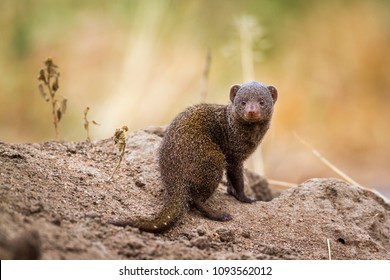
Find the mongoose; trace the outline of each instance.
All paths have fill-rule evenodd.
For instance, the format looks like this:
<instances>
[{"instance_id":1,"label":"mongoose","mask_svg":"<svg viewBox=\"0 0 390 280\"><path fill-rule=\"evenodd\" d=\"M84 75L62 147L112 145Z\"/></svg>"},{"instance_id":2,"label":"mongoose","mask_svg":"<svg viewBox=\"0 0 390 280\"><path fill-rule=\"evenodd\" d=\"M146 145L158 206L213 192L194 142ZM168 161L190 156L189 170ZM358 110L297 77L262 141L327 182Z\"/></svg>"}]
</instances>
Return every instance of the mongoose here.
<instances>
[{"instance_id":1,"label":"mongoose","mask_svg":"<svg viewBox=\"0 0 390 280\"><path fill-rule=\"evenodd\" d=\"M230 90L230 103L227 105L201 104L190 107L176 117L168 127L164 135L159 151L159 165L162 182L167 191L167 200L162 210L151 220L116 220L108 222L118 226L124 226L128 225L136 227L143 231L154 232L162 232L170 228L190 206L194 206L202 214L209 219L221 221L231 220L232 216L227 213L223 213L206 206L205 202L214 192L218 186L226 169L227 177L227 192L242 202L250 203L256 200L246 196L244 192L243 167L243 162L258 146L269 127L274 105L277 99L277 91L275 87L253 81L239 85L233 85Z\"/></svg>"}]
</instances>

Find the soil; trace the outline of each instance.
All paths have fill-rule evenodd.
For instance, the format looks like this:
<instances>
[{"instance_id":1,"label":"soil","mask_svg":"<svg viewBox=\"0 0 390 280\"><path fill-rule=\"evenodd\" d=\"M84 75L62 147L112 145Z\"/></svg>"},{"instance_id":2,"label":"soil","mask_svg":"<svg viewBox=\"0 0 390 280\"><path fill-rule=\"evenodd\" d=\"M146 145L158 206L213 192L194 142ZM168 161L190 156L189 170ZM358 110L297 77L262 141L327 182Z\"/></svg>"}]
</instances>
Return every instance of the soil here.
<instances>
[{"instance_id":1,"label":"soil","mask_svg":"<svg viewBox=\"0 0 390 280\"><path fill-rule=\"evenodd\" d=\"M231 214L235 218L227 223L207 220L194 210L190 210L172 229L162 234L145 233L131 227L122 228L107 224L108 220L129 217L152 217L164 204L164 190L160 183L156 154L164 129L159 126L128 133L125 156L112 181L108 180L118 161L118 152L111 139L92 142L53 142L26 144L8 144L0 142L0 258L32 259L36 258L47 259L329 259L390 259L390 203L372 191L332 178L315 178L280 193L270 188L266 180L246 170L246 192L260 200L252 204L241 203L226 193L226 187L223 181L208 203Z\"/></svg>"}]
</instances>

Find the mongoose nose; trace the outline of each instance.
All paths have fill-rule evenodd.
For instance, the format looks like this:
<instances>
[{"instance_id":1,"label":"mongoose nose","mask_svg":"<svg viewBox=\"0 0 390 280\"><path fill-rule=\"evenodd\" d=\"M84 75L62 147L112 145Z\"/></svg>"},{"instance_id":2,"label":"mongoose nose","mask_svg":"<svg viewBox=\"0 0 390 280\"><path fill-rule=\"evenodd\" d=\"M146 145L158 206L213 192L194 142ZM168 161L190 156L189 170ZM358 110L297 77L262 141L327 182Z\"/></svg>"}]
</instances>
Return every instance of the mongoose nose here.
<instances>
[{"instance_id":1,"label":"mongoose nose","mask_svg":"<svg viewBox=\"0 0 390 280\"><path fill-rule=\"evenodd\" d=\"M252 115L256 114L256 110L251 108L252 109L250 109L246 112L250 115Z\"/></svg>"}]
</instances>

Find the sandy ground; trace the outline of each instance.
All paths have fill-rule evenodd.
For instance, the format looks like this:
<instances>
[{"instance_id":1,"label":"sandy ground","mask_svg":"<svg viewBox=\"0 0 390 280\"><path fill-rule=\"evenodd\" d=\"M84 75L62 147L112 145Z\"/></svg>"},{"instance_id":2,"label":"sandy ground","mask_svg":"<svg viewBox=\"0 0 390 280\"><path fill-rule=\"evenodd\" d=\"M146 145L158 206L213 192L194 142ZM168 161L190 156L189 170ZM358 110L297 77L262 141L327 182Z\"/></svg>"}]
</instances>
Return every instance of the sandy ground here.
<instances>
[{"instance_id":1,"label":"sandy ground","mask_svg":"<svg viewBox=\"0 0 390 280\"><path fill-rule=\"evenodd\" d=\"M130 217L152 217L164 204L164 190L161 186L157 164L156 152L164 130L157 127L128 133L126 154L112 182L108 180L118 160L118 153L111 139L91 143L53 142L14 145L0 142L0 258L45 259L328 259L330 252L332 259L390 259L390 205L383 198L372 192L336 179L328 178L324 179L314 178L279 194L268 187L267 182L251 172L246 174L246 192L262 200L251 204L241 203L227 193L223 182L208 203L231 214L235 219L227 222L217 222L206 219L194 210L190 210L172 229L162 234L145 233L130 227L122 228L107 224L110 219Z\"/></svg>"}]
</instances>

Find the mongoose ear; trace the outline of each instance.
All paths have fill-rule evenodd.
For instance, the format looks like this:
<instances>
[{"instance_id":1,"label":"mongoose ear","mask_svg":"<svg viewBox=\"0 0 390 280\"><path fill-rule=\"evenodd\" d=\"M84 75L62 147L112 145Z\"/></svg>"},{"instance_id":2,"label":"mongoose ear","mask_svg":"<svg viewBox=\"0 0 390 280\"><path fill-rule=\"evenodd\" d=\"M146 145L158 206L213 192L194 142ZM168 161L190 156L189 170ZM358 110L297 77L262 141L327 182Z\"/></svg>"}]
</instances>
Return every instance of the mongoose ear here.
<instances>
[{"instance_id":1,"label":"mongoose ear","mask_svg":"<svg viewBox=\"0 0 390 280\"><path fill-rule=\"evenodd\" d=\"M268 86L267 88L270 92L274 103L276 102L278 95L278 93L275 87L271 86Z\"/></svg>"},{"instance_id":2,"label":"mongoose ear","mask_svg":"<svg viewBox=\"0 0 390 280\"><path fill-rule=\"evenodd\" d=\"M238 91L241 87L240 85L236 84L237 85L233 85L230 90L230 99L233 104L234 100L234 99Z\"/></svg>"}]
</instances>

